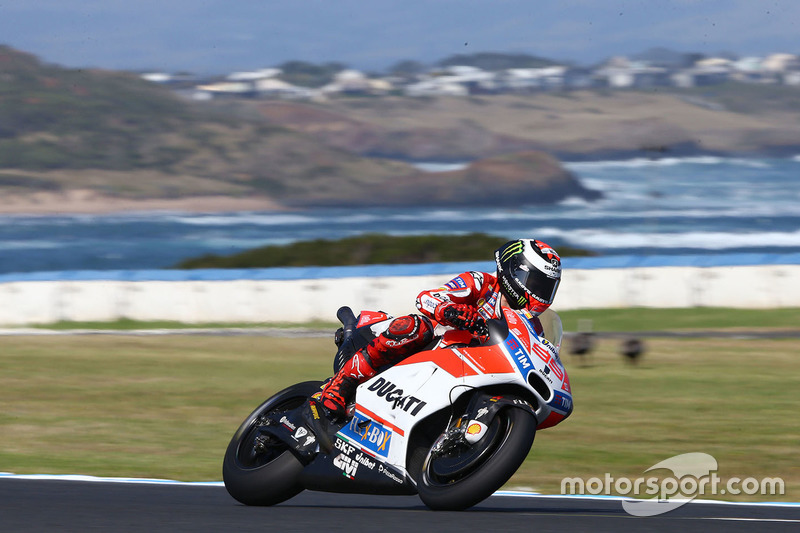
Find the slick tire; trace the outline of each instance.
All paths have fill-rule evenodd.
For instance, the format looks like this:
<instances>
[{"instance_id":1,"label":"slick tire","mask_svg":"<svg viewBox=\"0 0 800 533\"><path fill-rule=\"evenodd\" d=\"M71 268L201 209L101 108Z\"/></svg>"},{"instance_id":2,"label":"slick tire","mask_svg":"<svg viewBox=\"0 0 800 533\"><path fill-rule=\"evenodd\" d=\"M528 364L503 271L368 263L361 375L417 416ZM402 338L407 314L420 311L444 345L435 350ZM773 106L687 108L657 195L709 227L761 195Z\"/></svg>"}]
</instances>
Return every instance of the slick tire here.
<instances>
[{"instance_id":1,"label":"slick tire","mask_svg":"<svg viewBox=\"0 0 800 533\"><path fill-rule=\"evenodd\" d=\"M254 453L254 440L258 433L258 418L269 413L289 410L299 406L310 396L319 390L322 383L318 381L309 381L290 386L268 399L248 416L233 436L226 450L223 465L223 480L228 493L238 501L246 505L261 506L273 505L292 498L303 490L298 477L305 466L283 445L271 447L266 453Z\"/></svg>"},{"instance_id":2,"label":"slick tire","mask_svg":"<svg viewBox=\"0 0 800 533\"><path fill-rule=\"evenodd\" d=\"M433 510L461 510L466 509L484 500L505 484L521 465L529 452L533 442L537 425L536 417L525 410L513 407L508 407L498 412L491 424L487 436L473 446L475 450L467 450L453 458L438 458L431 450L423 463L418 478L418 493L422 501ZM436 461L449 461L458 466L450 468L451 473L442 473L443 468L437 467Z\"/></svg>"}]
</instances>

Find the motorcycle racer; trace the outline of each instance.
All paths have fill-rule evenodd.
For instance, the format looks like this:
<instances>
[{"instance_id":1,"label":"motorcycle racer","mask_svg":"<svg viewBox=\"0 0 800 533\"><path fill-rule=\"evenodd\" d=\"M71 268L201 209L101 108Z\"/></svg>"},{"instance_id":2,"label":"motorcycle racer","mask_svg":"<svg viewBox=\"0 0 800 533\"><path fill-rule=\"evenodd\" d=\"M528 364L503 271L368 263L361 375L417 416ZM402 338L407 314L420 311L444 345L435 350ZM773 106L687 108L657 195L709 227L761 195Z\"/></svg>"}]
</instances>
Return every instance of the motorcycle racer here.
<instances>
[{"instance_id":1,"label":"motorcycle racer","mask_svg":"<svg viewBox=\"0 0 800 533\"><path fill-rule=\"evenodd\" d=\"M427 347L440 330L455 329L471 333L479 322L502 316L502 308L524 309L536 317L549 308L555 297L561 279L561 259L553 248L541 241L530 239L521 239L508 242L495 251L496 274L473 271L463 273L451 280L442 287L423 291L417 296L416 305L420 313L395 318L387 329L354 355L323 388L318 398L330 418L339 419L346 416L346 406L353 398L357 386L386 368ZM538 334L542 333L541 323L534 319ZM467 339L474 337L466 334Z\"/></svg>"}]
</instances>

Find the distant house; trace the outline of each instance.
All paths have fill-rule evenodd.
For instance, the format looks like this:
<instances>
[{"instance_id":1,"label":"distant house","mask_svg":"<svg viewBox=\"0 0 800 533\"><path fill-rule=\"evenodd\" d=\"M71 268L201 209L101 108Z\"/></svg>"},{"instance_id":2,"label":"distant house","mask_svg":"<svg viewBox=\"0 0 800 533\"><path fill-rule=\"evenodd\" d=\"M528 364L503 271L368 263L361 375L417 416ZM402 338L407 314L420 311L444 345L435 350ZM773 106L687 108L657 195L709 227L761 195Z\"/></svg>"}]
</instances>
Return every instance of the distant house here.
<instances>
[{"instance_id":1,"label":"distant house","mask_svg":"<svg viewBox=\"0 0 800 533\"><path fill-rule=\"evenodd\" d=\"M234 72L228 75L226 79L230 81L235 81L249 82L277 77L282 74L282 70L277 68L266 68L252 71Z\"/></svg>"},{"instance_id":2,"label":"distant house","mask_svg":"<svg viewBox=\"0 0 800 533\"><path fill-rule=\"evenodd\" d=\"M140 75L141 78L152 83L164 84L169 82L173 80L173 75L169 73L161 72L150 72L148 73L144 73Z\"/></svg>"},{"instance_id":3,"label":"distant house","mask_svg":"<svg viewBox=\"0 0 800 533\"><path fill-rule=\"evenodd\" d=\"M498 89L496 74L479 68L467 65L453 65L433 74L438 83L447 85L452 84L460 85L465 88L468 94L478 94L494 92Z\"/></svg>"},{"instance_id":4,"label":"distant house","mask_svg":"<svg viewBox=\"0 0 800 533\"><path fill-rule=\"evenodd\" d=\"M723 66L696 66L698 67L683 70L672 74L671 78L674 84L678 87L687 88L699 86L705 86L723 83L730 78L730 69Z\"/></svg>"},{"instance_id":5,"label":"distant house","mask_svg":"<svg viewBox=\"0 0 800 533\"><path fill-rule=\"evenodd\" d=\"M211 83L197 86L197 90L208 93L215 97L220 96L254 96L254 89L252 84L247 82L237 82L223 81L221 82Z\"/></svg>"},{"instance_id":6,"label":"distant house","mask_svg":"<svg viewBox=\"0 0 800 533\"><path fill-rule=\"evenodd\" d=\"M516 92L561 87L565 85L565 78L567 71L567 67L563 66L549 66L551 67L538 68L508 69L501 73L499 77L502 88L508 90Z\"/></svg>"},{"instance_id":7,"label":"distant house","mask_svg":"<svg viewBox=\"0 0 800 533\"><path fill-rule=\"evenodd\" d=\"M339 71L335 76L332 82L321 88L322 94L334 94L338 93L352 95L380 95L389 93L394 87L388 80L378 79L371 79L361 72L353 69Z\"/></svg>"},{"instance_id":8,"label":"distant house","mask_svg":"<svg viewBox=\"0 0 800 533\"><path fill-rule=\"evenodd\" d=\"M666 68L650 66L644 63L631 61L623 57L614 57L606 65L597 70L596 74L599 79L604 79L609 87L616 88L634 88L660 86L666 86L671 84L670 76L669 72Z\"/></svg>"},{"instance_id":9,"label":"distant house","mask_svg":"<svg viewBox=\"0 0 800 533\"><path fill-rule=\"evenodd\" d=\"M773 72L785 72L791 70L796 70L800 69L800 58L794 54L780 53L767 56L761 63L761 67L765 70Z\"/></svg>"},{"instance_id":10,"label":"distant house","mask_svg":"<svg viewBox=\"0 0 800 533\"><path fill-rule=\"evenodd\" d=\"M310 99L316 97L319 91L304 87L300 87L276 78L266 78L253 81L253 87L256 95L263 98L298 99Z\"/></svg>"},{"instance_id":11,"label":"distant house","mask_svg":"<svg viewBox=\"0 0 800 533\"><path fill-rule=\"evenodd\" d=\"M440 79L433 78L408 85L404 88L404 92L407 96L416 97L439 96L466 96L470 93L467 87L458 83Z\"/></svg>"},{"instance_id":12,"label":"distant house","mask_svg":"<svg viewBox=\"0 0 800 533\"><path fill-rule=\"evenodd\" d=\"M753 83L777 83L779 80L778 72L764 68L764 59L759 57L749 56L740 59L732 63L733 69L730 76L737 81Z\"/></svg>"}]
</instances>

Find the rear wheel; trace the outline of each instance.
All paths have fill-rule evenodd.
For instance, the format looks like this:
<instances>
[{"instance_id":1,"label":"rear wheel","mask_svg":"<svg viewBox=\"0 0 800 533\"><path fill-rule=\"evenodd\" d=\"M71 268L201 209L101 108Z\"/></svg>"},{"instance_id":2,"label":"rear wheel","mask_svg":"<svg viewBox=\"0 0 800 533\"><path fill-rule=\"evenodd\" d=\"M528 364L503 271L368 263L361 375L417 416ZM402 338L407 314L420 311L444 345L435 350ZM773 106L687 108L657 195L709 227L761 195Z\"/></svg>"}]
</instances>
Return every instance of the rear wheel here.
<instances>
[{"instance_id":1,"label":"rear wheel","mask_svg":"<svg viewBox=\"0 0 800 533\"><path fill-rule=\"evenodd\" d=\"M289 499L303 490L298 479L304 465L289 451L285 444L269 436L261 431L267 416L289 411L301 405L313 394L319 390L322 383L317 381L310 381L291 386L268 399L247 417L232 438L226 451L223 466L223 478L226 489L233 498L246 505L273 505Z\"/></svg>"},{"instance_id":2,"label":"rear wheel","mask_svg":"<svg viewBox=\"0 0 800 533\"><path fill-rule=\"evenodd\" d=\"M487 498L502 486L516 471L525 459L534 440L537 422L533 414L522 409L509 406L498 412L488 427L485 436L478 442L471 444L460 438L447 438L448 433L453 434L452 428L448 428L431 448L421 466L417 487L420 498L429 507L435 510L460 510L468 508Z\"/></svg>"}]
</instances>

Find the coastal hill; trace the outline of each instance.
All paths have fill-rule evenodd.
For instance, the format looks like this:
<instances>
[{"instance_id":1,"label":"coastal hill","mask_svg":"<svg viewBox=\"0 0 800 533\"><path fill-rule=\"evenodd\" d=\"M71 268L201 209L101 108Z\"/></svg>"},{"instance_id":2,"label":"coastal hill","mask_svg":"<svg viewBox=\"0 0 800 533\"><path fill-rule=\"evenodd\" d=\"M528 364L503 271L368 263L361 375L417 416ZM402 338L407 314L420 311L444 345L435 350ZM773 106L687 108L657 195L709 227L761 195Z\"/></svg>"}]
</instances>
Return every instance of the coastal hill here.
<instances>
[{"instance_id":1,"label":"coastal hill","mask_svg":"<svg viewBox=\"0 0 800 533\"><path fill-rule=\"evenodd\" d=\"M502 163L515 195L499 194L492 180L474 178L488 164L478 161L464 169L442 174L430 174L402 161L371 157L324 143L314 136L267 121L254 107L234 102L215 104L189 102L132 74L94 70L74 70L43 64L34 57L3 46L0 50L0 212L50 212L164 208L174 207L204 210L297 207L320 205L364 205L426 202L471 204L491 200L498 204L519 204L519 198L530 198L530 202L559 200L569 196L596 198L598 193L585 189L557 160L544 153L527 151ZM435 182L432 193L421 196L419 189ZM449 195L454 189L463 191L457 196Z\"/></svg>"},{"instance_id":2,"label":"coastal hill","mask_svg":"<svg viewBox=\"0 0 800 533\"><path fill-rule=\"evenodd\" d=\"M132 73L71 69L45 64L30 55L0 45L0 213L100 212L133 209L171 209L203 210L276 209L321 205L338 206L430 204L473 204L518 205L522 203L555 202L571 196L592 200L600 194L585 188L558 160L615 157L659 157L700 153L790 153L800 147L800 89L785 87L723 85L695 91L586 91L456 97L339 97L320 102L288 102L251 99L191 102ZM410 163L416 161L469 162L455 171L429 173Z\"/></svg>"},{"instance_id":3,"label":"coastal hill","mask_svg":"<svg viewBox=\"0 0 800 533\"><path fill-rule=\"evenodd\" d=\"M671 157L704 154L740 156L755 155L797 155L800 150L800 87L728 83L715 86L681 89L660 87L647 90L594 90L429 98L388 97L374 98L341 98L319 103L273 102L254 104L269 123L312 135L330 146L365 155L436 161L467 160L523 150L543 150L563 160Z\"/></svg>"}]
</instances>

